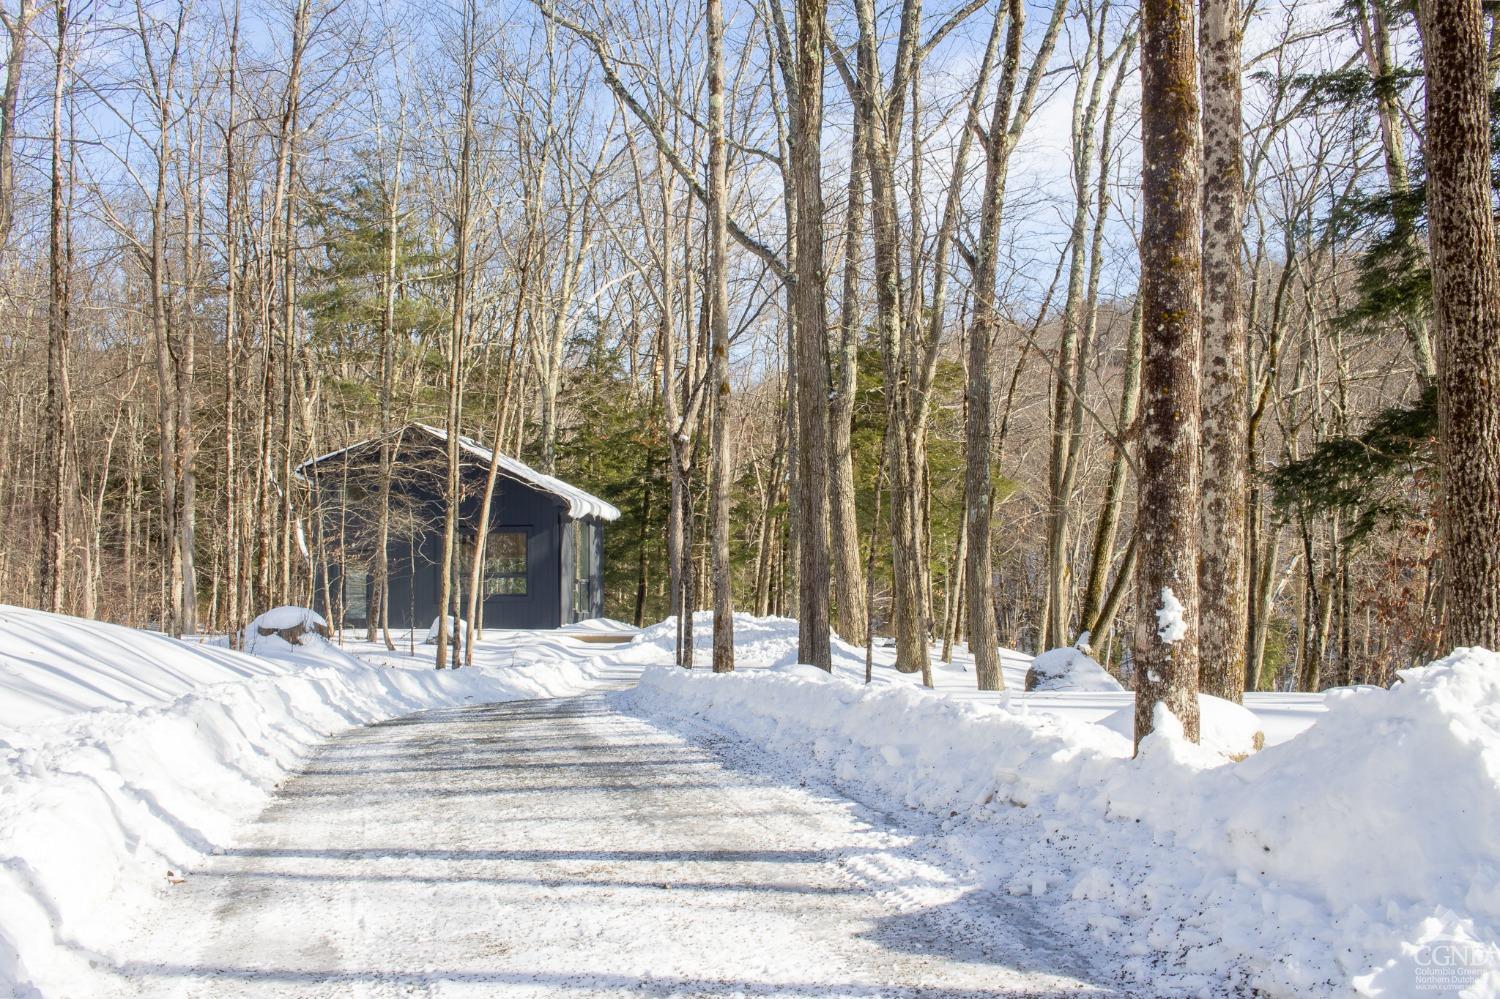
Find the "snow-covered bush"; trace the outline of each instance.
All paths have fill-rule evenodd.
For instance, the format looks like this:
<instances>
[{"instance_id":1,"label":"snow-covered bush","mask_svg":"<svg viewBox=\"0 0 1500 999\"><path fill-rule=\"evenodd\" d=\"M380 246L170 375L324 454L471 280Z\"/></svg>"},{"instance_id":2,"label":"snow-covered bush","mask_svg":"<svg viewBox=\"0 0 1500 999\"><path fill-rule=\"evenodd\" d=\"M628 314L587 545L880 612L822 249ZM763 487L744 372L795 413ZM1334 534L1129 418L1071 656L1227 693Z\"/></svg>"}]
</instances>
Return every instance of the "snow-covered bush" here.
<instances>
[{"instance_id":1,"label":"snow-covered bush","mask_svg":"<svg viewBox=\"0 0 1500 999\"><path fill-rule=\"evenodd\" d=\"M1035 657L1031 662L1026 675L1025 690L1030 691L1082 691L1087 692L1122 691L1122 685L1095 660L1080 648L1067 647L1048 650Z\"/></svg>"},{"instance_id":2,"label":"snow-covered bush","mask_svg":"<svg viewBox=\"0 0 1500 999\"><path fill-rule=\"evenodd\" d=\"M242 638L242 650L255 654L270 654L285 653L295 646L317 647L327 640L328 628L326 620L312 609L295 606L281 606L260 614L245 627Z\"/></svg>"},{"instance_id":3,"label":"snow-covered bush","mask_svg":"<svg viewBox=\"0 0 1500 999\"><path fill-rule=\"evenodd\" d=\"M461 644L467 632L467 622L449 614L447 618L448 639L450 643ZM424 640L424 644L435 645L438 639L440 617L435 617L427 632Z\"/></svg>"}]
</instances>

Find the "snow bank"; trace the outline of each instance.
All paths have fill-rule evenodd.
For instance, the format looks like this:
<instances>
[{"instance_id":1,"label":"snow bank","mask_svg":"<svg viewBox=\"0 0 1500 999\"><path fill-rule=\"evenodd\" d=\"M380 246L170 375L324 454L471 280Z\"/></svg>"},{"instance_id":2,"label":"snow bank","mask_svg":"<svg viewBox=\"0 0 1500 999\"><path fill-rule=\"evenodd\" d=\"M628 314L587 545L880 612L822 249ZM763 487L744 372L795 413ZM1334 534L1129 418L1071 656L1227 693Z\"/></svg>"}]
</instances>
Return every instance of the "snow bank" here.
<instances>
[{"instance_id":1,"label":"snow bank","mask_svg":"<svg viewBox=\"0 0 1500 999\"><path fill-rule=\"evenodd\" d=\"M1068 928L1123 954L1122 977L1161 995L1257 990L1268 995L1415 994L1439 947L1456 948L1471 964L1461 969L1470 996L1500 991L1500 662L1498 655L1474 648L1412 672L1395 689L1354 692L1331 700L1325 718L1302 736L1234 764L1165 730L1149 738L1132 760L1128 741L1103 727L963 702L900 686L865 687L782 671L723 675L667 669L649 670L636 690L615 695L634 710L710 726L757 743L813 776L933 814L948 849L1005 891L1056 899Z\"/></svg>"},{"instance_id":2,"label":"snow bank","mask_svg":"<svg viewBox=\"0 0 1500 999\"><path fill-rule=\"evenodd\" d=\"M1200 713L1200 744L1232 759L1241 760L1262 749L1265 743L1265 735L1260 721L1254 712L1234 702L1200 693L1198 697ZM1128 740L1134 741L1134 692L1126 694L1127 704L1096 722Z\"/></svg>"},{"instance_id":3,"label":"snow bank","mask_svg":"<svg viewBox=\"0 0 1500 999\"><path fill-rule=\"evenodd\" d=\"M494 671L378 668L351 658L324 641L308 649L270 642L280 658L262 658L95 622L6 607L0 610L0 995L88 995L99 991L90 963L109 964L135 910L171 887L172 875L228 843L236 825L259 812L276 786L320 742L333 732L426 708L577 692L592 685L582 663L557 660Z\"/></svg>"}]
</instances>

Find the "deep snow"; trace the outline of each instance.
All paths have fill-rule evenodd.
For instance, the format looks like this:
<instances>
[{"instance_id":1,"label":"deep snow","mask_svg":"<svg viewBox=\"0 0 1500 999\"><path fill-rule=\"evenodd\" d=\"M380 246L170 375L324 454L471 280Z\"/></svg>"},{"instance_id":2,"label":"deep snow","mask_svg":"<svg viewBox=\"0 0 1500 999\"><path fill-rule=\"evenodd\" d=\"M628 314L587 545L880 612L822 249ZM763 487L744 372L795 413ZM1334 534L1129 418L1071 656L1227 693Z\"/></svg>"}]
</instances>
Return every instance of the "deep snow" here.
<instances>
[{"instance_id":1,"label":"deep snow","mask_svg":"<svg viewBox=\"0 0 1500 999\"><path fill-rule=\"evenodd\" d=\"M112 967L141 995L173 983L217 995L225 982L201 978L212 967L253 992L260 979L233 969L305 963L301 977L269 979L284 994L500 988L458 966L503 936L518 956L504 985L519 994L642 988L674 993L873 994L882 973L905 980L935 960L961 995L985 993L961 966L975 960L1001 986L1051 992L1090 982L1142 994L1415 995L1456 959L1468 996L1500 993L1500 656L1473 649L1406 676L1398 689L1246 698L1271 747L1238 763L1162 731L1130 760L1128 691L1020 693L1028 658L1004 652L1007 693L977 693L965 653L936 668L937 692L890 668L890 651L877 649L874 685L863 685L863 650L835 642L835 677L795 663L795 621L738 617L736 675L651 668L639 687L572 713L540 700L483 717L451 708L631 685L645 668L670 663L674 621L651 627L627 646L588 643L561 633L488 631L475 648L475 670L434 672L420 633L397 635L397 651L357 640L266 643L259 656L36 612L0 607L0 994L98 995ZM816 939L804 955L797 926L814 911L752 897L757 859L705 858L735 888L699 909L650 890L585 888L577 906L557 897L558 831L523 824L538 809L591 842L615 834L640 851L656 837L699 837L698 851L737 835L766 847L816 829L840 874L796 866L822 888L842 878L862 895L845 911L818 913L853 939ZM348 795L323 793L321 818L295 815L298 770L338 732L331 754L386 739ZM487 907L461 901L491 874L458 853L493 834L511 850L520 836L548 844L531 855L501 858L507 872ZM650 925L674 948L643 948L622 976L598 977L615 934ZM722 924L752 935L766 912L770 947L745 956L705 944L704 927ZM564 769L493 774L492 746L513 738L541 764L558 751ZM402 829L436 837L453 858L380 851ZM258 853L291 837L332 852L278 868ZM608 883L661 860L631 854L586 863ZM384 952L403 915L414 920L411 947ZM354 821L373 852L338 855ZM863 926L903 927L874 937L884 952L861 951ZM394 972L339 978L316 957L338 955L341 969ZM514 940L488 922L501 909L525 931ZM386 888L397 868L426 903ZM267 823L281 823L271 846L253 846ZM601 620L575 629L593 637L618 625ZM322 926L301 916L332 898ZM707 666L708 615L695 622ZM1004 978L996 967L1063 978ZM364 918L396 920L374 934ZM385 731L358 727L403 716ZM500 824L495 807L520 809Z\"/></svg>"},{"instance_id":2,"label":"deep snow","mask_svg":"<svg viewBox=\"0 0 1500 999\"><path fill-rule=\"evenodd\" d=\"M1095 724L948 699L908 686L865 687L804 669L716 675L672 669L649 670L623 701L647 717L668 717L731 734L860 796L944 817L945 849L972 862L978 883L1059 902L1063 927L1117 953L1128 983L1156 994L1220 994L1239 989L1267 995L1416 995L1437 946L1450 947L1480 964L1459 976L1472 997L1500 992L1500 655L1465 649L1426 669L1407 671L1396 689L1351 691L1331 697L1328 714L1301 737L1235 763L1183 740L1170 723L1129 759L1129 741Z\"/></svg>"},{"instance_id":3,"label":"deep snow","mask_svg":"<svg viewBox=\"0 0 1500 999\"><path fill-rule=\"evenodd\" d=\"M971 893L957 870L936 864L923 835L842 797L805 789L754 750L739 758L671 735L593 695L428 712L338 736L286 785L275 804L224 853L192 871L148 917L116 987L130 996L555 996L969 996L1074 994L1097 980L1091 951L1049 931L1032 900Z\"/></svg>"},{"instance_id":4,"label":"deep snow","mask_svg":"<svg viewBox=\"0 0 1500 999\"><path fill-rule=\"evenodd\" d=\"M559 660L502 671L437 672L425 664L370 665L319 639L294 649L279 640L261 643L262 654L254 656L115 626L0 606L0 995L88 995L94 993L94 964L108 964L133 913L170 887L181 871L231 843L240 824L260 812L283 779L332 733L433 706L483 703L568 693L596 686L585 659Z\"/></svg>"}]
</instances>

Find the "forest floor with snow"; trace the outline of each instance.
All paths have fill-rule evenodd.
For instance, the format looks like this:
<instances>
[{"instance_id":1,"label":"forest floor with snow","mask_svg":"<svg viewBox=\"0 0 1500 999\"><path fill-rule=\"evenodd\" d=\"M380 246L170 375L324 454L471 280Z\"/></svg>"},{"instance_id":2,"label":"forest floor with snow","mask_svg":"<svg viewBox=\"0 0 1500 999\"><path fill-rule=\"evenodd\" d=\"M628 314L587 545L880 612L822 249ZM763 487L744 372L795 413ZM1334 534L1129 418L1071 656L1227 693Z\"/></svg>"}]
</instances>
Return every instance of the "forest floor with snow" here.
<instances>
[{"instance_id":1,"label":"forest floor with snow","mask_svg":"<svg viewBox=\"0 0 1500 999\"><path fill-rule=\"evenodd\" d=\"M1500 974L1500 657L1465 650L1387 690L1248 697L1268 747L1238 763L1163 730L1133 760L1116 718L1131 696L1122 691L1021 693L1027 657L1005 655L1007 694L979 694L961 649L927 692L878 651L873 685L863 685L863 651L835 643L835 677L795 664L795 622L737 617L737 674L671 669L673 623L652 626L625 644L595 644L561 632L487 632L468 671L432 671L431 648L400 632L396 651L355 639L256 648L258 655L12 608L0 608L0 995L706 995L804 996L1177 995L1497 995ZM699 666L708 665L708 618L698 620Z\"/></svg>"}]
</instances>

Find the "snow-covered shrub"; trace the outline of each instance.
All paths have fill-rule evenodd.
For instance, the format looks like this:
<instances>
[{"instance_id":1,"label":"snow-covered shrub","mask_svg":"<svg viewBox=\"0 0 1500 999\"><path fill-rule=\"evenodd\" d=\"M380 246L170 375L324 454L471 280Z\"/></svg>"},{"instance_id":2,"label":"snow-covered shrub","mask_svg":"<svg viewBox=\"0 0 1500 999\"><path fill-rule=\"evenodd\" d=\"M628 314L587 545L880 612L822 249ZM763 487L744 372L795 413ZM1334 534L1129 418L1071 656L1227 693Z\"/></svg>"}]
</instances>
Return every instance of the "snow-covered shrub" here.
<instances>
[{"instance_id":1,"label":"snow-covered shrub","mask_svg":"<svg viewBox=\"0 0 1500 999\"><path fill-rule=\"evenodd\" d=\"M467 622L449 614L447 618L448 638L449 642L455 644L462 644L467 631ZM427 632L424 640L425 644L433 645L437 644L440 617L435 617Z\"/></svg>"},{"instance_id":2,"label":"snow-covered shrub","mask_svg":"<svg viewBox=\"0 0 1500 999\"><path fill-rule=\"evenodd\" d=\"M1026 691L1079 691L1088 692L1121 691L1123 686L1095 660L1080 648L1066 647L1048 650L1035 657L1028 668L1025 685Z\"/></svg>"},{"instance_id":3,"label":"snow-covered shrub","mask_svg":"<svg viewBox=\"0 0 1500 999\"><path fill-rule=\"evenodd\" d=\"M299 646L315 648L326 642L328 634L328 625L323 617L311 609L295 606L281 606L265 612L253 619L243 631L242 650L255 654L284 654Z\"/></svg>"}]
</instances>

